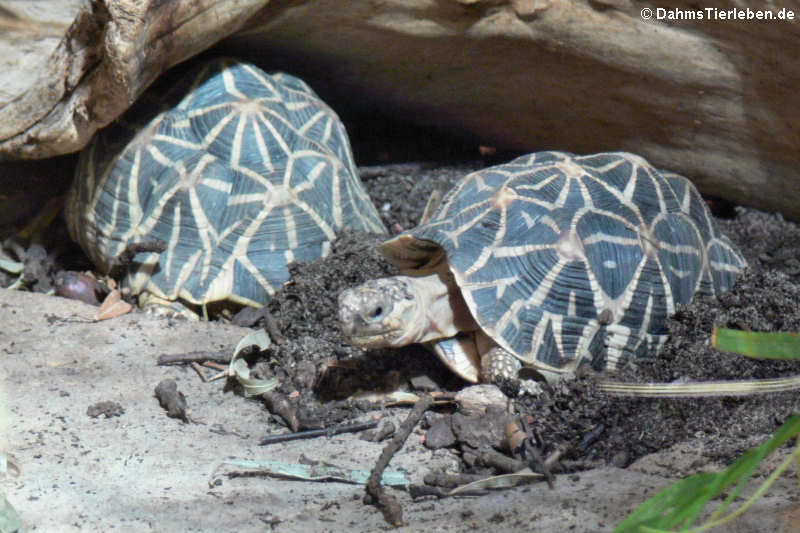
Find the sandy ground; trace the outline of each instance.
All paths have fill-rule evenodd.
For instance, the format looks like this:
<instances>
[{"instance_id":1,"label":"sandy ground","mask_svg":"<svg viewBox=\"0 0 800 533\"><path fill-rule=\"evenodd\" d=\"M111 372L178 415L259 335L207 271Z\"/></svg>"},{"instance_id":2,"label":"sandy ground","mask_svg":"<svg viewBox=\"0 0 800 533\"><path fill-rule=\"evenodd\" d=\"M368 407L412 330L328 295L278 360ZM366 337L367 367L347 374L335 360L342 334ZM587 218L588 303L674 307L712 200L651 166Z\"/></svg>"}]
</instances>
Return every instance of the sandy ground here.
<instances>
[{"instance_id":1,"label":"sandy ground","mask_svg":"<svg viewBox=\"0 0 800 533\"><path fill-rule=\"evenodd\" d=\"M390 529L376 508L363 504L364 487L335 481L300 481L260 475L228 476L237 467L219 465L225 459L262 459L369 471L385 446L350 433L258 447L259 437L286 431L259 401L245 399L221 381L204 383L189 366L157 366L157 356L200 350L231 352L238 340L252 330L219 322L209 323L159 317L139 311L105 322L91 322L95 307L53 296L0 289L0 345L4 388L3 446L20 468L19 476L5 476L2 489L30 531L372 531ZM593 392L590 382L577 380L540 399L519 398L515 408L534 417L547 447L567 448L552 491L544 482L472 497L412 499L406 491L391 489L404 507L404 531L608 531L648 496L681 476L720 467L767 437L786 417L800 409L796 392L751 399L677 400L604 399ZM730 362L708 348L707 337L714 324L743 328L792 331L800 329L800 285L798 281L798 226L766 214L741 209L735 219L720 222L745 253L754 270L722 301L700 301L682 310L670 326L674 336L656 363L630 379L726 379L795 373L793 367ZM338 290L387 271L370 240L353 236L338 243L329 259L293 268L294 280L269 305L288 343L271 351L260 369L282 379L281 394L301 393L293 401L301 415L348 421L386 417L399 426L409 409L333 409L309 383L326 363L355 357L339 338L333 311ZM445 188L471 167L409 164L362 168L362 178L392 233L414 225L432 188ZM411 376L430 378L442 391L463 388L427 351L408 349L364 356L349 371L346 364L326 387L377 388L380 376L396 376L404 389L415 390ZM795 474L787 473L768 494L727 529L733 532L800 530ZM426 473L465 471L466 444L432 450L422 444L427 430L418 427L390 465L418 485ZM154 396L154 388L164 378L174 378L189 403L192 423L169 418ZM86 411L100 402L116 402L125 412L118 416L91 418ZM785 449L767 462L774 467ZM583 447L589 433L596 439Z\"/></svg>"},{"instance_id":2,"label":"sandy ground","mask_svg":"<svg viewBox=\"0 0 800 533\"><path fill-rule=\"evenodd\" d=\"M78 302L39 294L0 290L0 346L4 363L6 448L22 469L19 476L4 479L4 492L31 531L372 531L389 529L378 510L362 503L363 487L344 483L298 481L258 476L229 478L214 470L224 459L266 459L290 463L319 462L352 469L371 469L383 445L365 441L352 434L258 447L258 439L266 432L268 415L261 403L224 391L223 381L203 383L190 368L156 366L157 355L204 349L229 351L248 330L230 325L163 319L139 311L107 322L93 323L87 319L96 309ZM679 462L688 466L698 459L700 450L690 445L646 457L627 469L607 467L559 477L552 491L543 482L476 497L411 500L405 492L393 490L404 507L406 525L398 531L608 531L646 496L672 481L661 474ZM787 477L728 531L798 531L798 506L792 499L792 478ZM431 469L458 467L458 459L447 450L432 451L419 444L421 433L418 429L390 465L390 469L404 471L415 484ZM154 386L165 377L173 377L188 401L195 424L168 418L153 395ZM102 401L118 402L125 412L121 416L90 418L86 409ZM399 423L407 411L399 407L381 413Z\"/></svg>"},{"instance_id":3,"label":"sandy ground","mask_svg":"<svg viewBox=\"0 0 800 533\"><path fill-rule=\"evenodd\" d=\"M238 468L220 464L226 460L269 460L293 466L318 464L369 472L385 446L348 433L259 447L261 436L287 431L260 401L244 398L222 380L206 383L188 366L157 366L157 356L200 350L231 352L240 338L253 330L221 322L197 322L153 316L138 310L106 322L92 322L96 308L56 296L0 289L0 451L7 452L20 472L2 478L2 492L31 531L162 531L390 531L377 508L363 504L364 486L333 481L301 481L262 475L227 475ZM758 397L690 400L614 399L598 395L591 378L574 379L538 398L517 398L516 411L531 418L545 454L564 449L553 490L541 483L469 497L413 499L404 489L390 489L404 507L404 525L398 531L609 531L650 495L684 475L723 467L747 449L760 443L789 416L800 411L797 391ZM411 392L422 386L452 392L465 386L421 348L363 354L342 344L335 318L336 295L343 288L392 271L373 249L377 240L354 235L340 240L329 259L293 268L294 279L268 306L288 343L273 347L255 371L282 379L278 393L289 399L303 420L342 421L388 419L399 425L408 413L408 408L345 408L325 396L342 397L357 389L376 389L389 382ZM681 310L670 323L672 337L656 361L621 377L635 381L656 381L762 378L800 373L793 365L744 361L720 355L707 342L714 325L762 331L800 331L800 227L772 215L711 202L715 212L730 218L719 222L747 256L752 269L721 301L698 301ZM490 161L444 164L474 156L477 150L432 129L404 135L384 117L347 125L359 163L434 159L435 163L382 165L359 168L369 193L392 235L416 225L433 189L447 190L458 178ZM0 169L0 237L11 236L27 224L48 196L62 194L71 178L75 155L42 162L4 163ZM429 430L419 426L388 467L420 485L428 472L482 471L469 464L470 447L463 441L432 451ZM746 513L725 528L731 533L760 531L799 532L800 522L796 471L789 471ZM164 378L175 379L191 410L189 422L167 417L153 391ZM60 268L82 270L89 267L59 227L45 248ZM55 270L48 270L32 290L49 291ZM757 482L789 452L784 448L769 459ZM0 100L19 90L21 80L5 80ZM113 402L109 415L89 416L101 402ZM439 409L439 421L453 416L452 410ZM505 162L511 156L497 154L491 162ZM326 366L332 368L320 385L318 379ZM0 287L13 280L0 272Z\"/></svg>"}]
</instances>

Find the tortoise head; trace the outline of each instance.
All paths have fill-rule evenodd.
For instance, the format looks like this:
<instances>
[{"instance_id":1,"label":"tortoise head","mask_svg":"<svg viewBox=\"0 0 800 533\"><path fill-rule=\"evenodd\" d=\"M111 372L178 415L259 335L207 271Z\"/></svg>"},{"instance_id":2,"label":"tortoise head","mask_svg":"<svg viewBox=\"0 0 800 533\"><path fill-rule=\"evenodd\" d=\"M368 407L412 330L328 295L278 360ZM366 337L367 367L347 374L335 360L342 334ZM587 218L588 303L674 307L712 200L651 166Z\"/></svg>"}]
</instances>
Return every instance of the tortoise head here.
<instances>
[{"instance_id":1,"label":"tortoise head","mask_svg":"<svg viewBox=\"0 0 800 533\"><path fill-rule=\"evenodd\" d=\"M342 333L350 344L366 348L372 348L394 346L403 346L418 341L419 328L424 328L424 315L413 279L405 276L396 276L369 281L359 286L343 291L339 296L339 318Z\"/></svg>"}]
</instances>

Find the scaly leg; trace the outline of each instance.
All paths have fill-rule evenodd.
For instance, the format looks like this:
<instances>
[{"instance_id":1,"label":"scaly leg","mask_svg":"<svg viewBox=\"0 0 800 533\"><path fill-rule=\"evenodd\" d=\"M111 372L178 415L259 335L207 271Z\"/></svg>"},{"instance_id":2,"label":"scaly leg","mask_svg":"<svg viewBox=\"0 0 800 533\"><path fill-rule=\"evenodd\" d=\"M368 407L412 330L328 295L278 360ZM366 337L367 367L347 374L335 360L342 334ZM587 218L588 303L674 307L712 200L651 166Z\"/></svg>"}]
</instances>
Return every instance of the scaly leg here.
<instances>
[{"instance_id":1,"label":"scaly leg","mask_svg":"<svg viewBox=\"0 0 800 533\"><path fill-rule=\"evenodd\" d=\"M534 395L540 395L543 389L541 382L533 379L520 379L519 374L523 367L522 363L517 357L497 345L481 356L481 381L497 385L507 396L514 397L525 394ZM558 380L558 374L537 372L549 382Z\"/></svg>"}]
</instances>

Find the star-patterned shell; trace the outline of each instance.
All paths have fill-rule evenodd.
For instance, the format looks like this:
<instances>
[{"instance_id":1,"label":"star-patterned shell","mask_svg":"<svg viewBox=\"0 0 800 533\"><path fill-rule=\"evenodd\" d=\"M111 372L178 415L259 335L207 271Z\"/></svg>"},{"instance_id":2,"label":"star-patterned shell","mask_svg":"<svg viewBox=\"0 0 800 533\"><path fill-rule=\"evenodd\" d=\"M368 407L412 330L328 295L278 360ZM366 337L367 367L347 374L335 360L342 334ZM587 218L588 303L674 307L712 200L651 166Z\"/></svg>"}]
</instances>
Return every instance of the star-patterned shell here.
<instances>
[{"instance_id":1,"label":"star-patterned shell","mask_svg":"<svg viewBox=\"0 0 800 533\"><path fill-rule=\"evenodd\" d=\"M721 234L696 188L684 177L655 169L642 158L628 153L606 153L582 156L559 152L541 152L517 158L510 163L469 174L451 191L428 222L383 244L383 252L400 268L409 273L423 273L444 257L477 324L498 344L523 361L541 369L564 373L585 362L597 370L615 370L638 358L654 355L667 337L666 320L677 304L689 302L697 293L715 294L730 288L746 262L729 240Z\"/></svg>"},{"instance_id":2,"label":"star-patterned shell","mask_svg":"<svg viewBox=\"0 0 800 533\"><path fill-rule=\"evenodd\" d=\"M196 72L151 90L117 123L99 132L81 155L67 208L70 233L99 268L106 272L128 244L162 241L168 246L164 253L139 253L125 277L134 294L145 291L167 300L181 299L197 305L225 299L248 305L262 305L288 278L287 263L325 257L337 232L345 227L383 234L384 228L357 175L345 129L335 113L301 80L286 74L267 74L251 64L225 59L206 64Z\"/></svg>"}]
</instances>

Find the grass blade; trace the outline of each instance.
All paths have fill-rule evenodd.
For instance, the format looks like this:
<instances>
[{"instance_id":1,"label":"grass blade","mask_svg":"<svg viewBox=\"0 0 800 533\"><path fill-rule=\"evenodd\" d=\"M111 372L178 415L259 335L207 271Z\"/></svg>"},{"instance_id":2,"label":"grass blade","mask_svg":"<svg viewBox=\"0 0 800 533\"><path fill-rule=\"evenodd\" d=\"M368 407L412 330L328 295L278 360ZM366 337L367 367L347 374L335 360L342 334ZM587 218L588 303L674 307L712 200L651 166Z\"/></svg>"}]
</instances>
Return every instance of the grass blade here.
<instances>
[{"instance_id":1,"label":"grass blade","mask_svg":"<svg viewBox=\"0 0 800 533\"><path fill-rule=\"evenodd\" d=\"M713 381L682 383L671 382L667 383L654 382L644 383L634 383L605 380L598 381L598 388L604 393L615 396L626 396L664 398L697 397L718 397L723 396L730 397L779 392L800 389L800 375L766 379Z\"/></svg>"},{"instance_id":2,"label":"grass blade","mask_svg":"<svg viewBox=\"0 0 800 533\"><path fill-rule=\"evenodd\" d=\"M712 346L717 349L740 354L753 358L764 359L789 359L800 360L800 333L774 332L768 333L736 330L716 327L712 335Z\"/></svg>"},{"instance_id":3,"label":"grass blade","mask_svg":"<svg viewBox=\"0 0 800 533\"><path fill-rule=\"evenodd\" d=\"M691 476L677 482L664 489L646 501L622 522L613 532L617 533L636 532L652 530L670 530L677 527L682 528L691 527L707 503L732 487L734 488L713 515L712 520L723 512L740 492L753 473L758 464L770 453L794 437L800 435L800 415L794 415L783 424L772 437L758 447L745 453L724 471L717 473L702 473Z\"/></svg>"}]
</instances>

